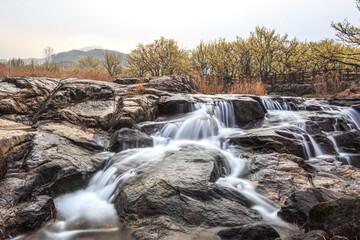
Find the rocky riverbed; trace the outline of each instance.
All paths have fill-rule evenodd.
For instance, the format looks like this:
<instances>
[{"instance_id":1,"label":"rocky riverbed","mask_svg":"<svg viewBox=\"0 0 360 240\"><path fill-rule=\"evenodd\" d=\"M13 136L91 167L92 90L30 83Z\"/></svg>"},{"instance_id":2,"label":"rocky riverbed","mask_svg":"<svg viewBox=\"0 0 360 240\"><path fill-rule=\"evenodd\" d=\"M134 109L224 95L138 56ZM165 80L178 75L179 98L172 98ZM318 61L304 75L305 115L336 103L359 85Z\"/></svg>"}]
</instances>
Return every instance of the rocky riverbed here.
<instances>
[{"instance_id":1,"label":"rocky riverbed","mask_svg":"<svg viewBox=\"0 0 360 240\"><path fill-rule=\"evenodd\" d=\"M8 78L0 81L0 239L14 238L21 239L291 239L360 239L360 100L308 99L289 97L261 97L246 95L197 95L197 86L189 77L167 76L157 78L117 80L113 83L87 80L36 78ZM143 82L144 91L139 92L139 82Z\"/></svg>"}]
</instances>

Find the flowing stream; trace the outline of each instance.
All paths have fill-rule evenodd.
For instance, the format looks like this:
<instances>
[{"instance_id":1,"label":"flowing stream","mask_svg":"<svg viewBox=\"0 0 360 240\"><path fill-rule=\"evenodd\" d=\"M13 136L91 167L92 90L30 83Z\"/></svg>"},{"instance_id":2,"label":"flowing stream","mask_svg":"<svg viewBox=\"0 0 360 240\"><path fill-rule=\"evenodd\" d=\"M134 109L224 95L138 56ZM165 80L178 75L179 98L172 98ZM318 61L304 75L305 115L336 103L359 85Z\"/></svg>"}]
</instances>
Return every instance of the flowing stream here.
<instances>
[{"instance_id":1,"label":"flowing stream","mask_svg":"<svg viewBox=\"0 0 360 240\"><path fill-rule=\"evenodd\" d=\"M118 192L128 179L137 175L156 164L168 152L175 151L189 144L195 144L220 151L226 158L232 171L228 176L218 179L217 183L240 192L250 200L253 204L252 208L260 213L264 219L274 226L284 227L293 227L280 219L277 215L279 207L268 199L256 192L256 187L253 183L242 177L249 164L248 160L234 154L231 147L224 143L223 139L234 133L243 134L270 129L286 129L302 144L305 155L309 162L327 157L322 148L315 138L308 133L306 123L309 119L309 111L295 109L287 102L279 102L263 96L262 101L268 112L260 128L245 130L237 127L232 103L225 101L217 101L213 104L196 104L192 106L193 111L182 115L176 120L170 121L162 127L160 131L153 134L154 147L146 148L127 149L119 153L113 153L107 152L108 160L105 167L92 177L86 189L63 195L54 200L61 220L48 225L38 232L45 239L74 239L83 233L94 235L101 234L101 239L111 239L115 236L121 237L120 225L117 220L117 215L112 201ZM352 109L339 108L333 109L322 109L323 114L330 112L345 119L351 127L359 129L359 113ZM337 133L338 126L336 121L333 132L327 135L338 155L347 159L348 163L351 163L350 156L339 148L334 137Z\"/></svg>"}]
</instances>

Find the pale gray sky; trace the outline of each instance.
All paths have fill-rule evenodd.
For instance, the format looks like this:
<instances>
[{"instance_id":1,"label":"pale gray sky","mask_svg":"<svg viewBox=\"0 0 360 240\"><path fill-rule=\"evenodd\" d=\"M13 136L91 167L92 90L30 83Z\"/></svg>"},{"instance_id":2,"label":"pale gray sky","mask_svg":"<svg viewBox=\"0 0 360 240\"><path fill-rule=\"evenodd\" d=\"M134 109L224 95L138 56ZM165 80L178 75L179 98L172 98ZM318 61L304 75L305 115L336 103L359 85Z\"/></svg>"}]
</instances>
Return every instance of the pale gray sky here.
<instances>
[{"instance_id":1,"label":"pale gray sky","mask_svg":"<svg viewBox=\"0 0 360 240\"><path fill-rule=\"evenodd\" d=\"M195 47L201 40L208 41L223 37L232 41L236 36L245 37L258 26L263 26L276 30L279 34L288 33L290 37L296 37L301 40L317 41L326 37L333 38L335 34L330 25L332 21L342 21L345 17L356 25L360 25L360 15L355 6L354 0L206 0L108 0L0 0L0 58L25 57L42 57L43 49L47 46L54 47L55 53L94 45L127 53L139 43L148 43L162 36L175 39L182 46L188 49Z\"/></svg>"}]
</instances>

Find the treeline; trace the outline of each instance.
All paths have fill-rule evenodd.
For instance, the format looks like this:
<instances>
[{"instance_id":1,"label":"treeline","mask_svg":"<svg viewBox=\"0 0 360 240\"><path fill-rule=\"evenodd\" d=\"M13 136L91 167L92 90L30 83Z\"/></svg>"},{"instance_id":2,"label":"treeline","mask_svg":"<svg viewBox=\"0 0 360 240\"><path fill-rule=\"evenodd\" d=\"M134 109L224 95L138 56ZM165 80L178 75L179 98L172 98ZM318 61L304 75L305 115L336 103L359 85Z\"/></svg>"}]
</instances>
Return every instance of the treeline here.
<instances>
[{"instance_id":1,"label":"treeline","mask_svg":"<svg viewBox=\"0 0 360 240\"><path fill-rule=\"evenodd\" d=\"M211 83L215 82L223 86L223 90L225 91L232 87L235 83L244 80L255 79L260 78L263 82L275 75L287 77L297 73L313 71L321 71L325 72L336 69L352 68L359 65L359 52L357 48L338 43L333 40L326 39L319 42L302 42L296 39L289 39L287 35L283 35L277 34L274 30L270 30L263 27L257 27L254 32L251 32L250 37L245 39L239 37L234 41L227 41L222 38L209 42L202 42L193 50L187 51L179 47L175 40L162 38L146 45L140 43L136 49L132 50L128 57L128 61L129 65L127 74L132 77L147 76L158 76L170 74L196 74Z\"/></svg>"},{"instance_id":2,"label":"treeline","mask_svg":"<svg viewBox=\"0 0 360 240\"><path fill-rule=\"evenodd\" d=\"M222 87L222 91L227 92L236 85L246 81L247 83L260 80L264 83L274 75L281 76L285 79L299 73L313 71L321 71L326 72L335 69L353 68L358 66L360 59L360 53L358 48L328 39L317 42L303 42L296 39L291 39L286 35L281 35L272 30L261 27L257 27L248 38L237 37L235 41L228 41L222 38L208 42L200 42L196 49L186 50L180 47L176 41L172 39L161 38L149 44L139 44L125 58L118 54L106 52L102 61L93 57L87 57L82 59L75 65L63 70L57 63L51 63L51 59L48 55L44 64L38 67L33 61L26 66L21 59L13 59L8 62L8 66L32 69L41 68L54 73L68 71L74 73L89 72L96 77L99 73L102 77L107 74L109 80L117 78L132 77L144 77L170 75L190 75L195 76L207 84L216 84Z\"/></svg>"}]
</instances>

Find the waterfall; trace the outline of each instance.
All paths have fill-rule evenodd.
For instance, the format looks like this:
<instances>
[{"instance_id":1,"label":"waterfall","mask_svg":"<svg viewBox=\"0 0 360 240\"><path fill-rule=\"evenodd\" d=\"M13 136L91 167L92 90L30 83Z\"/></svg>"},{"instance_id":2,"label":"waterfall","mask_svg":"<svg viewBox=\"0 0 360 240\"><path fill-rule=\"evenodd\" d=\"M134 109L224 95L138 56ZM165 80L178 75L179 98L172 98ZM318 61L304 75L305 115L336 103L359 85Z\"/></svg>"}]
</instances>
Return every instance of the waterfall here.
<instances>
[{"instance_id":1,"label":"waterfall","mask_svg":"<svg viewBox=\"0 0 360 240\"><path fill-rule=\"evenodd\" d=\"M351 159L350 154L343 152L342 151L337 144L335 138L332 136L328 136L328 138L331 142L332 143L334 148L338 155L339 155L346 160L349 165L351 164Z\"/></svg>"},{"instance_id":2,"label":"waterfall","mask_svg":"<svg viewBox=\"0 0 360 240\"><path fill-rule=\"evenodd\" d=\"M355 125L358 130L360 130L360 114L356 109L352 108L348 108L341 111L346 114L352 121Z\"/></svg>"},{"instance_id":3,"label":"waterfall","mask_svg":"<svg viewBox=\"0 0 360 240\"><path fill-rule=\"evenodd\" d=\"M319 145L309 133L308 136L310 140L315 152L315 156L318 157L324 155Z\"/></svg>"},{"instance_id":4,"label":"waterfall","mask_svg":"<svg viewBox=\"0 0 360 240\"><path fill-rule=\"evenodd\" d=\"M252 204L252 209L256 210L267 220L276 225L286 225L276 214L279 209L274 203L257 192L253 183L241 177L246 170L249 163L248 159L235 155L227 144L220 145L226 136L233 131L238 134L242 134L247 131L256 131L236 128L235 114L233 104L228 101L216 101L212 104L192 104L192 112L184 114L168 122L158 131L152 135L155 147L147 148L128 149L118 153L105 153L109 156L105 168L97 172L90 180L88 185L85 189L60 196L54 200L61 220L50 228L53 234L70 234L71 229L67 227L80 219L85 219L90 222L104 222L117 228L117 217L113 201L123 185L131 178L145 171L159 161L169 152L176 151L189 144L194 144L217 150L223 154L230 167L230 173L226 176L218 179L217 184L230 188L243 194ZM263 124L257 131L267 130L286 129L303 145L304 152L308 159L321 159L318 157L324 155L319 144L306 130L306 122L311 118L300 111L292 112L290 104L284 101L280 102L263 96L262 100L266 109L270 111ZM359 124L358 112L354 109L338 110L340 114L349 116L355 124ZM350 160L349 155L341 153L334 138L329 135L329 140L333 143L335 150L343 157ZM104 231L110 230L89 224L89 231L99 230ZM337 120L333 130L339 129ZM55 238L51 234L48 238Z\"/></svg>"},{"instance_id":5,"label":"waterfall","mask_svg":"<svg viewBox=\"0 0 360 240\"><path fill-rule=\"evenodd\" d=\"M263 103L263 104L268 111L292 111L291 106L288 102L282 101L282 103L281 103L276 100L274 100L270 98L266 97L262 97L261 99Z\"/></svg>"},{"instance_id":6,"label":"waterfall","mask_svg":"<svg viewBox=\"0 0 360 240\"><path fill-rule=\"evenodd\" d=\"M223 125L223 126L228 128L235 127L235 115L233 106L232 102L216 102L215 105L215 115L216 119L220 120L220 121Z\"/></svg>"},{"instance_id":7,"label":"waterfall","mask_svg":"<svg viewBox=\"0 0 360 240\"><path fill-rule=\"evenodd\" d=\"M311 144L314 150L315 156L316 157L324 155L319 145L315 140L306 130L306 123L304 122L299 122L301 123L297 123L296 126L297 127L303 131L305 135L309 138ZM302 136L303 142L303 146L304 144L307 152L308 157L311 158L310 149L309 145L304 136Z\"/></svg>"}]
</instances>

